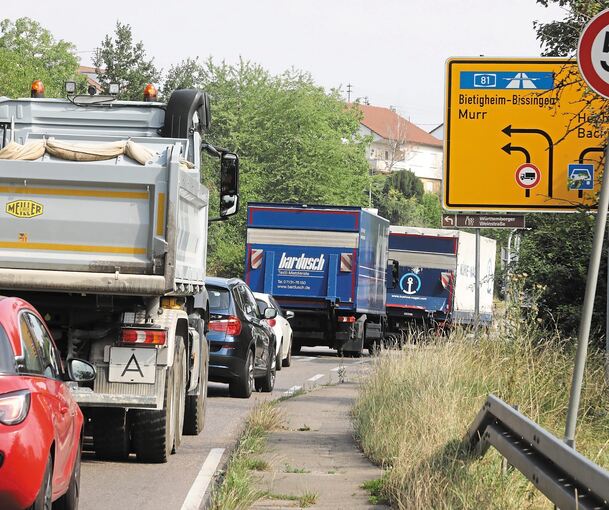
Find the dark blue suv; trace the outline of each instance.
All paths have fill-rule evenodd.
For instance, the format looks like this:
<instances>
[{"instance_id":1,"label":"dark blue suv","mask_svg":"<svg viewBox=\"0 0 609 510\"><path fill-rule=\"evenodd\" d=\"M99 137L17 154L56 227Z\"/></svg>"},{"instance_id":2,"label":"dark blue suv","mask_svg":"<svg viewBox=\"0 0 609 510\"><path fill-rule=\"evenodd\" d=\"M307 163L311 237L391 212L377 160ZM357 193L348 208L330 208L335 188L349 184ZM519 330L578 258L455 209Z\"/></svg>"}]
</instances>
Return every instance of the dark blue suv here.
<instances>
[{"instance_id":1,"label":"dark blue suv","mask_svg":"<svg viewBox=\"0 0 609 510\"><path fill-rule=\"evenodd\" d=\"M276 373L275 338L271 329L264 320L275 318L276 310L267 307L264 315L260 314L256 301L249 287L241 280L237 278L228 279L224 278L208 277L206 281L209 303L209 322L207 338L210 346L209 381L228 383L230 395L234 397L249 398L254 388L260 391L271 392L274 386Z\"/></svg>"}]
</instances>

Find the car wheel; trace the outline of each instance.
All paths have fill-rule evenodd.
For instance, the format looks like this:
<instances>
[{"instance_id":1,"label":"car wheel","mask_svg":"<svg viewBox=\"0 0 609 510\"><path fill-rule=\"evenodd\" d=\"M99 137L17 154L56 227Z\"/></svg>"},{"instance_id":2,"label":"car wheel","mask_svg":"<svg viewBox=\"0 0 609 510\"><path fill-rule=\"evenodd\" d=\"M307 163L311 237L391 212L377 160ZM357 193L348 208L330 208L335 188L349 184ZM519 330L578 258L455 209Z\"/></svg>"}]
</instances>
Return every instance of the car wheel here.
<instances>
[{"instance_id":1,"label":"car wheel","mask_svg":"<svg viewBox=\"0 0 609 510\"><path fill-rule=\"evenodd\" d=\"M56 501L53 505L53 510L77 510L79 505L80 474L81 472L81 446L80 443L72 472L69 486L67 492Z\"/></svg>"},{"instance_id":2,"label":"car wheel","mask_svg":"<svg viewBox=\"0 0 609 510\"><path fill-rule=\"evenodd\" d=\"M269 352L267 368L265 374L262 378L256 379L255 384L256 390L266 392L272 392L275 383L277 363L276 362L277 358L275 355L275 347L273 342L269 347Z\"/></svg>"},{"instance_id":3,"label":"car wheel","mask_svg":"<svg viewBox=\"0 0 609 510\"><path fill-rule=\"evenodd\" d=\"M231 397L244 398L249 398L254 388L254 363L253 354L250 348L247 354L246 360L243 367L242 372L239 378L229 384L229 393Z\"/></svg>"},{"instance_id":4,"label":"car wheel","mask_svg":"<svg viewBox=\"0 0 609 510\"><path fill-rule=\"evenodd\" d=\"M36 499L29 510L52 510L52 483L53 461L52 456L49 454L41 486Z\"/></svg>"},{"instance_id":5,"label":"car wheel","mask_svg":"<svg viewBox=\"0 0 609 510\"><path fill-rule=\"evenodd\" d=\"M290 344L287 351L287 355L285 359L283 359L281 363L283 367L290 367L291 365L291 358L293 345L292 344L292 338L290 338Z\"/></svg>"},{"instance_id":6,"label":"car wheel","mask_svg":"<svg viewBox=\"0 0 609 510\"><path fill-rule=\"evenodd\" d=\"M101 460L126 460L130 452L130 431L129 414L124 408L100 408L95 410L93 418L93 440L96 457Z\"/></svg>"},{"instance_id":7,"label":"car wheel","mask_svg":"<svg viewBox=\"0 0 609 510\"><path fill-rule=\"evenodd\" d=\"M276 364L276 370L279 371L282 369L282 363L283 343L283 338L276 356L275 366Z\"/></svg>"},{"instance_id":8,"label":"car wheel","mask_svg":"<svg viewBox=\"0 0 609 510\"><path fill-rule=\"evenodd\" d=\"M175 410L176 406L173 400L174 392L174 366L167 368L165 384L163 410L133 410L134 415L133 438L133 446L139 462L162 463L167 462L173 448L175 436Z\"/></svg>"}]
</instances>

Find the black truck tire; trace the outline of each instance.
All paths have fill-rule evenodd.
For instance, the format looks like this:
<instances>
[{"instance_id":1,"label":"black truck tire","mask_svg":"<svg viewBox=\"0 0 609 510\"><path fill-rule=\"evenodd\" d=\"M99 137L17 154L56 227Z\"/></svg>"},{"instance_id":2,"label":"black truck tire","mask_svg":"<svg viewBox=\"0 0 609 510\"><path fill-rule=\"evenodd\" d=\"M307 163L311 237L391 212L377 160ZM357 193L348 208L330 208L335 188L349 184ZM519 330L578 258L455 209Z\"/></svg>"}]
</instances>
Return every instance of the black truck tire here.
<instances>
[{"instance_id":1,"label":"black truck tire","mask_svg":"<svg viewBox=\"0 0 609 510\"><path fill-rule=\"evenodd\" d=\"M229 383L229 393L231 397L242 398L249 398L254 388L254 355L251 349L249 349L242 371L239 378Z\"/></svg>"},{"instance_id":2,"label":"black truck tire","mask_svg":"<svg viewBox=\"0 0 609 510\"><path fill-rule=\"evenodd\" d=\"M167 368L165 384L163 410L134 410L133 428L132 433L134 450L139 462L156 463L166 463L173 449L175 436L175 406L173 401L174 393L174 366Z\"/></svg>"},{"instance_id":3,"label":"black truck tire","mask_svg":"<svg viewBox=\"0 0 609 510\"><path fill-rule=\"evenodd\" d=\"M126 409L122 408L100 408L95 410L93 418L93 441L96 457L101 460L108 460L119 461L128 459L130 451L130 430L129 415Z\"/></svg>"},{"instance_id":4,"label":"black truck tire","mask_svg":"<svg viewBox=\"0 0 609 510\"><path fill-rule=\"evenodd\" d=\"M185 413L186 387L187 382L185 346L182 337L176 335L176 350L174 360L174 388L175 392L174 397L174 402L176 410L175 416L174 439L172 453L176 453L177 449L181 444L183 432Z\"/></svg>"},{"instance_id":5,"label":"black truck tire","mask_svg":"<svg viewBox=\"0 0 609 510\"><path fill-rule=\"evenodd\" d=\"M209 372L209 349L205 335L203 319L199 316L196 326L199 337L203 339L201 343L202 352L201 353L201 361L199 365L199 395L186 395L186 401L184 405L184 434L188 436L197 436L202 432L205 425L205 411L207 407L207 379Z\"/></svg>"},{"instance_id":6,"label":"black truck tire","mask_svg":"<svg viewBox=\"0 0 609 510\"><path fill-rule=\"evenodd\" d=\"M293 355L297 355L301 352L301 348L302 346L299 340L293 340L291 348L291 354Z\"/></svg>"},{"instance_id":7,"label":"black truck tire","mask_svg":"<svg viewBox=\"0 0 609 510\"><path fill-rule=\"evenodd\" d=\"M201 364L199 373L200 383L200 390L198 395L186 395L183 433L186 435L197 435L201 433L204 427L207 398L208 375L209 365L209 351L206 338L203 336L202 348L203 348ZM199 335L203 334L202 328L200 328Z\"/></svg>"}]
</instances>

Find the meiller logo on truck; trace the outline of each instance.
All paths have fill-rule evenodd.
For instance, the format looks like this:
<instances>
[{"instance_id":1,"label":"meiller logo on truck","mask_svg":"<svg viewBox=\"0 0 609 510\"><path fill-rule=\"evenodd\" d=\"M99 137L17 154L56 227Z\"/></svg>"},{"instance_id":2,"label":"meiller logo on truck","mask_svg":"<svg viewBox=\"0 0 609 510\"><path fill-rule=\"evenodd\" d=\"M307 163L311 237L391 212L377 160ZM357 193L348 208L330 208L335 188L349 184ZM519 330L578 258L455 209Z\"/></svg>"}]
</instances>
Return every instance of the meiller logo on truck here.
<instances>
[{"instance_id":1,"label":"meiller logo on truck","mask_svg":"<svg viewBox=\"0 0 609 510\"><path fill-rule=\"evenodd\" d=\"M302 270L323 271L325 260L323 253L318 257L306 257L303 252L300 257L291 257L287 256L286 252L283 252L281 258L278 269L295 270Z\"/></svg>"}]
</instances>

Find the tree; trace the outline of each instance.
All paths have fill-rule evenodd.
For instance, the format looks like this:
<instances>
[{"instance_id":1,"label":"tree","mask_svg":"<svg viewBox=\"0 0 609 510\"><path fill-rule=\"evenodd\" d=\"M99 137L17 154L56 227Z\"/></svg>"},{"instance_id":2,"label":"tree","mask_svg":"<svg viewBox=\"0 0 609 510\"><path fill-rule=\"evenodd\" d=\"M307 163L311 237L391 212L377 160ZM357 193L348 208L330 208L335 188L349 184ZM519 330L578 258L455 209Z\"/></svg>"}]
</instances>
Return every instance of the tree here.
<instances>
[{"instance_id":1,"label":"tree","mask_svg":"<svg viewBox=\"0 0 609 510\"><path fill-rule=\"evenodd\" d=\"M422 198L424 194L424 189L422 181L411 171L407 170L400 170L391 174L387 180L385 186L385 194L392 188L401 192L406 198L415 197L418 199Z\"/></svg>"},{"instance_id":2,"label":"tree","mask_svg":"<svg viewBox=\"0 0 609 510\"><path fill-rule=\"evenodd\" d=\"M172 65L167 73L161 88L164 98L168 99L172 91L177 89L194 88L200 87L204 84L205 78L205 71L204 66L199 62L198 57L194 59L188 58L175 65Z\"/></svg>"},{"instance_id":3,"label":"tree","mask_svg":"<svg viewBox=\"0 0 609 510\"><path fill-rule=\"evenodd\" d=\"M63 95L64 81L75 79L79 62L75 54L75 48L72 43L61 40L55 40L51 32L43 27L37 22L29 18L20 18L15 21L5 19L0 22L0 95L12 97L22 97L29 96L32 80L39 79L44 82L47 97L59 97Z\"/></svg>"},{"instance_id":4,"label":"tree","mask_svg":"<svg viewBox=\"0 0 609 510\"><path fill-rule=\"evenodd\" d=\"M107 35L101 43L100 47L96 48L93 62L101 85L107 90L111 83L117 83L119 87L118 99L133 100L141 100L144 88L147 83L158 83L160 79L160 73L154 64L154 59L147 60L142 40L134 44L131 26L117 21L114 36Z\"/></svg>"},{"instance_id":5,"label":"tree","mask_svg":"<svg viewBox=\"0 0 609 510\"><path fill-rule=\"evenodd\" d=\"M240 157L241 212L229 221L213 224L210 234L209 266L211 274L226 275L242 274L245 236L245 206L248 201L291 202L314 204L363 205L367 202L368 167L365 152L366 146L359 141L358 133L360 112L345 106L338 91L327 92L315 84L309 74L293 69L276 76L271 74L260 66L243 60L234 65L210 61L202 62L188 60L171 68L163 87L164 94L169 95L174 87L193 86L206 90L211 95L212 127L205 137L210 143L236 151ZM205 157L203 178L212 191L213 201L217 200L218 161ZM212 202L212 210L218 206Z\"/></svg>"}]
</instances>

